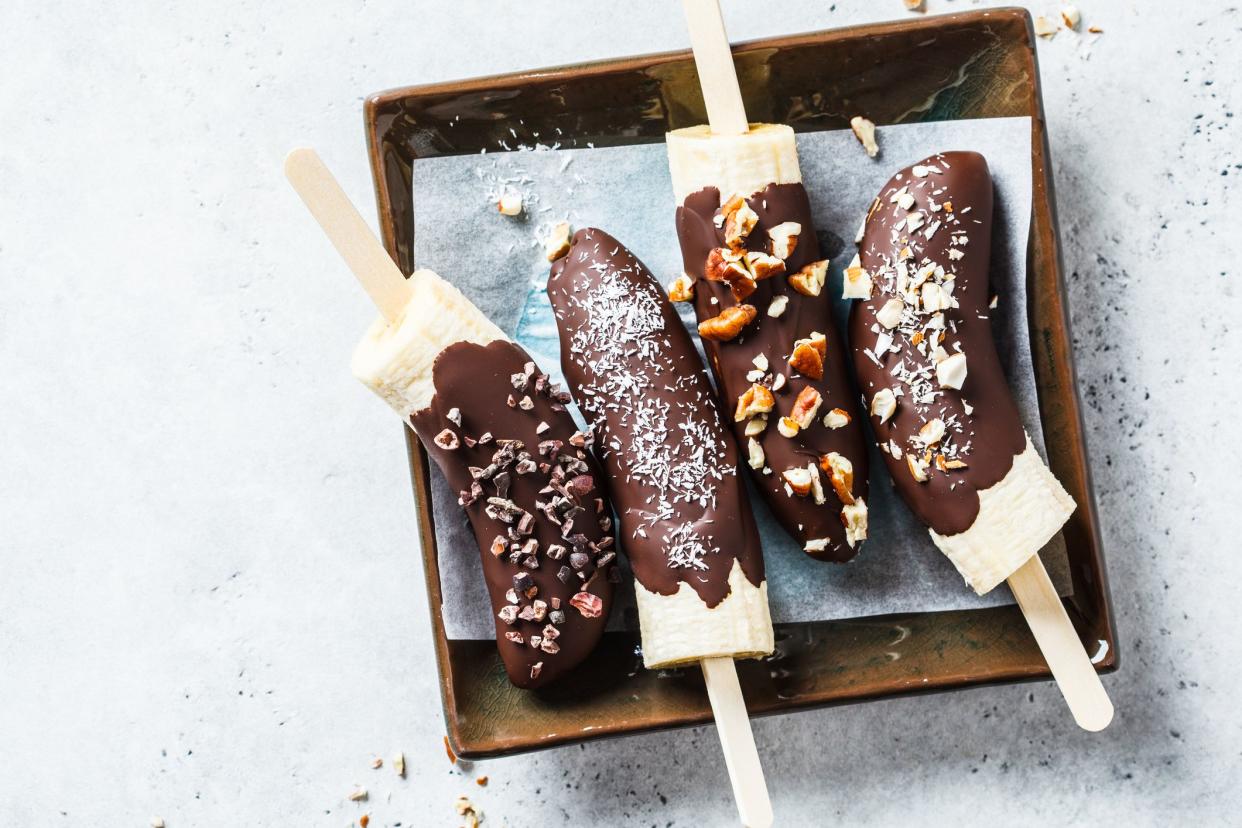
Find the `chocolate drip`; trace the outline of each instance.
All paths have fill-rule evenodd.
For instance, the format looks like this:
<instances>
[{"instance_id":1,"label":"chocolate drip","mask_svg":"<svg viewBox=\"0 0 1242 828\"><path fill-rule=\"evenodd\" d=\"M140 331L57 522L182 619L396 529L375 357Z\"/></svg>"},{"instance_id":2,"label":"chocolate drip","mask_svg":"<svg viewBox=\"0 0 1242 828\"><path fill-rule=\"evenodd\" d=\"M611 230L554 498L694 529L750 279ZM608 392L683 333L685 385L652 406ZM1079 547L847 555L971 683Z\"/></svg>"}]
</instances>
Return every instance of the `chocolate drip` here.
<instances>
[{"instance_id":1,"label":"chocolate drip","mask_svg":"<svg viewBox=\"0 0 1242 828\"><path fill-rule=\"evenodd\" d=\"M720 394L721 406L741 446L747 445L746 421L733 422L738 398L753 385L746 375L755 370L754 357L762 352L772 371L786 374L787 383L774 393L777 408L769 415L767 428L755 438L762 445L769 474L755 469L751 478L782 526L801 543L827 538L826 548L807 550L815 558L838 562L850 561L862 544L848 545L841 515L842 502L826 483L826 503L816 504L813 498L789 495L781 475L784 470L813 463L829 452L837 452L852 462L854 473L853 497L865 500L868 493L868 457L857 403L858 394L846 368L846 347L833 322L830 291L826 285L819 296L806 296L789 286L786 275L760 280L754 293L742 300L758 309L758 317L737 338L724 342L704 340L703 344ZM738 303L727 284L703 277L709 251L725 246L725 231L713 222L720 205L720 192L711 186L690 195L677 210L676 219L685 272L695 280L694 306L700 322ZM789 220L802 225L795 249L786 262L787 275L821 259L807 192L801 184L772 184L746 199L759 218L745 242L747 250L771 253L769 229ZM826 335L827 349L822 380L813 380L798 373L787 363L795 342L816 331ZM808 385L818 390L823 400L814 423L790 439L778 433L778 421L790 412L799 393ZM852 420L841 428L829 429L821 420L834 407L846 411ZM788 304L780 317L769 317L767 310L776 296L786 297Z\"/></svg>"},{"instance_id":2,"label":"chocolate drip","mask_svg":"<svg viewBox=\"0 0 1242 828\"><path fill-rule=\"evenodd\" d=\"M996 350L989 319L989 269L994 188L985 158L974 152L949 152L932 156L897 173L882 189L867 218L860 256L862 266L873 282L872 298L857 302L851 310L849 325L854 364L868 402L882 388L902 388L894 417L882 425L876 416L870 417L885 461L904 500L923 522L942 535L958 534L972 526L979 509L979 492L1001 481L1025 446L1025 434ZM900 362L908 368L935 366L932 358L918 349L905 322L891 333L894 351L876 355L879 365L864 351L875 348L880 327L875 314L891 299L900 299L896 274L906 248L905 269L912 275L929 263L942 267L958 306L944 310L943 348L947 354L965 353L968 374L961 389L942 388L932 367L921 388L935 395L929 402L917 402L918 391L892 372ZM915 438L925 421L936 419L959 426L946 430L946 444L967 467L943 470L931 463L927 482L917 482L904 455L925 456ZM907 217L920 212L924 223L911 231ZM902 188L914 201L903 207ZM890 440L898 447L900 458L890 454ZM926 332L921 343L931 352Z\"/></svg>"},{"instance_id":3,"label":"chocolate drip","mask_svg":"<svg viewBox=\"0 0 1242 828\"><path fill-rule=\"evenodd\" d=\"M667 596L675 593L684 581L710 606L717 606L730 592L728 578L736 559L749 582L758 586L764 581L763 559L754 520L739 477L737 448L719 416L707 376L684 327L665 294L645 266L610 235L594 228L576 232L570 252L553 265L547 290L558 321L564 373L580 407L596 432L599 457L608 473L609 487L619 518L621 540L638 581L647 589Z\"/></svg>"},{"instance_id":4,"label":"chocolate drip","mask_svg":"<svg viewBox=\"0 0 1242 828\"><path fill-rule=\"evenodd\" d=\"M609 508L600 473L565 407L569 395L552 386L519 345L499 339L485 346L463 342L448 347L437 357L432 371L436 393L429 407L412 415L411 424L453 488L458 491L477 540L496 624L497 644L510 680L518 687L536 688L557 680L589 654L601 636L613 603L609 562L615 558Z\"/></svg>"}]
</instances>

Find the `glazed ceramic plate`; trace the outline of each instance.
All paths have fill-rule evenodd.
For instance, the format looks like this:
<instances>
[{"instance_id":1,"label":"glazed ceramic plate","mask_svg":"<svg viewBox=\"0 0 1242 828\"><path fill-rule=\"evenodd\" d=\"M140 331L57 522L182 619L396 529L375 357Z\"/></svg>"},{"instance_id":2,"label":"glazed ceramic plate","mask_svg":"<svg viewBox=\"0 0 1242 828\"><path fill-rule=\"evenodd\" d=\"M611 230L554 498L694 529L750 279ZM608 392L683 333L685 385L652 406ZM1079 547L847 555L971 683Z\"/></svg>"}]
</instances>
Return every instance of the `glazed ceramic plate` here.
<instances>
[{"instance_id":1,"label":"glazed ceramic plate","mask_svg":"<svg viewBox=\"0 0 1242 828\"><path fill-rule=\"evenodd\" d=\"M1080 506L1064 529L1075 591L1066 608L1101 673L1116 669L1117 650L1076 389L1032 23L1024 9L1001 9L857 27L740 44L733 51L747 110L753 120L786 123L801 131L847 128L850 116L864 112L878 124L1015 116L1032 117L1033 210L1028 257L1029 317L1043 431L1058 438L1048 443L1049 464ZM687 51L389 91L370 97L364 110L383 241L405 273L413 272L412 159L496 150L518 118L530 132L555 136L564 148L660 142L666 131L706 121L692 57ZM597 650L564 685L530 693L509 685L493 641L446 640L440 613L441 596L427 457L408 429L406 433L445 717L452 748L467 759L495 756L596 738L708 722L713 718L698 670L657 673L642 669L634 633L608 633ZM1016 606L985 609L883 616L855 620L777 625L777 656L765 662L739 662L740 677L751 714L762 715L905 694L961 689L982 684L1050 678L1050 674Z\"/></svg>"}]
</instances>

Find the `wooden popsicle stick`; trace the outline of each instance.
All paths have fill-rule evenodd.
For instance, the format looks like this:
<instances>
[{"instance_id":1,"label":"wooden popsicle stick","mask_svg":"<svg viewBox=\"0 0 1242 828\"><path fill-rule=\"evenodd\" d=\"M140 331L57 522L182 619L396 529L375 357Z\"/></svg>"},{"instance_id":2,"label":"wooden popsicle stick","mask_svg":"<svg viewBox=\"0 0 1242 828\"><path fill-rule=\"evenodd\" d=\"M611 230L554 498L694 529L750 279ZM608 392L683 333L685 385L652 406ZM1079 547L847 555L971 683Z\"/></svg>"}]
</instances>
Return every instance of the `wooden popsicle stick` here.
<instances>
[{"instance_id":1,"label":"wooden popsicle stick","mask_svg":"<svg viewBox=\"0 0 1242 828\"><path fill-rule=\"evenodd\" d=\"M411 286L344 192L337 181L313 149L300 148L289 152L284 165L285 175L382 314L392 323L398 320L408 301Z\"/></svg>"},{"instance_id":2,"label":"wooden popsicle stick","mask_svg":"<svg viewBox=\"0 0 1242 828\"><path fill-rule=\"evenodd\" d=\"M1114 708L1075 630L1039 556L1035 554L1008 578L1008 583L1047 663L1076 721L1083 729L1094 732L1104 729L1113 720Z\"/></svg>"},{"instance_id":3,"label":"wooden popsicle stick","mask_svg":"<svg viewBox=\"0 0 1242 828\"><path fill-rule=\"evenodd\" d=\"M745 134L749 128L734 64L718 0L682 0L689 29L696 66L712 133L719 134Z\"/></svg>"},{"instance_id":4,"label":"wooden popsicle stick","mask_svg":"<svg viewBox=\"0 0 1242 828\"><path fill-rule=\"evenodd\" d=\"M738 811L743 825L749 828L767 828L773 824L774 818L763 772L753 737L749 717L741 691L734 660L728 656L703 659L700 663L703 673Z\"/></svg>"}]
</instances>

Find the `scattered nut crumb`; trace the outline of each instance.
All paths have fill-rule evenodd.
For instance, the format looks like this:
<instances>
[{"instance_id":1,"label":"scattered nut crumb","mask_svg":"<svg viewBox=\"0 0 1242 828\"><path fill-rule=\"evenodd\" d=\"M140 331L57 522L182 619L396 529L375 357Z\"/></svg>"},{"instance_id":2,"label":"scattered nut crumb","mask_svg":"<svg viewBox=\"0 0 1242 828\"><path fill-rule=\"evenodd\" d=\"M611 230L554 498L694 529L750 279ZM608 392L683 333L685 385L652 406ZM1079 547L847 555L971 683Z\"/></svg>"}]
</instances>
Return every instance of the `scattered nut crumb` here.
<instances>
[{"instance_id":1,"label":"scattered nut crumb","mask_svg":"<svg viewBox=\"0 0 1242 828\"><path fill-rule=\"evenodd\" d=\"M475 780L476 784L481 787L485 787L488 783L489 777L485 775L480 775Z\"/></svg>"},{"instance_id":2,"label":"scattered nut crumb","mask_svg":"<svg viewBox=\"0 0 1242 828\"><path fill-rule=\"evenodd\" d=\"M910 11L921 12L925 11L924 0L903 0L905 8Z\"/></svg>"},{"instance_id":3,"label":"scattered nut crumb","mask_svg":"<svg viewBox=\"0 0 1242 828\"><path fill-rule=\"evenodd\" d=\"M348 800L357 802L368 799L368 791L364 788L358 787L348 795Z\"/></svg>"},{"instance_id":4,"label":"scattered nut crumb","mask_svg":"<svg viewBox=\"0 0 1242 828\"><path fill-rule=\"evenodd\" d=\"M150 822L151 828L165 828L165 821L160 817L156 816L151 818Z\"/></svg>"},{"instance_id":5,"label":"scattered nut crumb","mask_svg":"<svg viewBox=\"0 0 1242 828\"><path fill-rule=\"evenodd\" d=\"M1101 27L1097 26L1089 26L1087 30L1089 33L1096 34L1101 34L1105 31Z\"/></svg>"},{"instance_id":6,"label":"scattered nut crumb","mask_svg":"<svg viewBox=\"0 0 1242 828\"><path fill-rule=\"evenodd\" d=\"M363 814L359 819L359 824L360 828L367 828L369 824L370 820L369 815Z\"/></svg>"},{"instance_id":7,"label":"scattered nut crumb","mask_svg":"<svg viewBox=\"0 0 1242 828\"><path fill-rule=\"evenodd\" d=\"M374 757L370 765L372 769L377 769L381 768L383 764L383 760L379 757Z\"/></svg>"},{"instance_id":8,"label":"scattered nut crumb","mask_svg":"<svg viewBox=\"0 0 1242 828\"><path fill-rule=\"evenodd\" d=\"M507 216L517 216L521 214L523 209L523 199L520 193L512 191L507 191L499 197L497 204L497 208L500 213Z\"/></svg>"},{"instance_id":9,"label":"scattered nut crumb","mask_svg":"<svg viewBox=\"0 0 1242 828\"><path fill-rule=\"evenodd\" d=\"M1055 24L1045 16L1041 15L1035 18L1034 23L1034 31L1037 36L1051 39L1057 32L1057 28Z\"/></svg>"},{"instance_id":10,"label":"scattered nut crumb","mask_svg":"<svg viewBox=\"0 0 1242 828\"><path fill-rule=\"evenodd\" d=\"M1081 20L1081 16L1079 11L1076 6L1068 5L1061 10L1061 17L1066 27L1071 30L1076 30Z\"/></svg>"},{"instance_id":11,"label":"scattered nut crumb","mask_svg":"<svg viewBox=\"0 0 1242 828\"><path fill-rule=\"evenodd\" d=\"M688 275L683 273L673 281L668 290L668 294L670 301L677 302L685 302L693 299L694 291L694 284L692 279Z\"/></svg>"},{"instance_id":12,"label":"scattered nut crumb","mask_svg":"<svg viewBox=\"0 0 1242 828\"><path fill-rule=\"evenodd\" d=\"M861 116L855 116L850 120L850 125L855 135L862 145L869 157L874 158L878 155L879 149L875 139L876 127L873 122Z\"/></svg>"},{"instance_id":13,"label":"scattered nut crumb","mask_svg":"<svg viewBox=\"0 0 1242 828\"><path fill-rule=\"evenodd\" d=\"M405 761L403 752L397 752L392 760L392 766L398 776L403 777L405 776Z\"/></svg>"},{"instance_id":14,"label":"scattered nut crumb","mask_svg":"<svg viewBox=\"0 0 1242 828\"><path fill-rule=\"evenodd\" d=\"M553 227L545 245L546 258L550 263L557 260L569 252L571 245L571 228L568 222L559 222Z\"/></svg>"}]
</instances>

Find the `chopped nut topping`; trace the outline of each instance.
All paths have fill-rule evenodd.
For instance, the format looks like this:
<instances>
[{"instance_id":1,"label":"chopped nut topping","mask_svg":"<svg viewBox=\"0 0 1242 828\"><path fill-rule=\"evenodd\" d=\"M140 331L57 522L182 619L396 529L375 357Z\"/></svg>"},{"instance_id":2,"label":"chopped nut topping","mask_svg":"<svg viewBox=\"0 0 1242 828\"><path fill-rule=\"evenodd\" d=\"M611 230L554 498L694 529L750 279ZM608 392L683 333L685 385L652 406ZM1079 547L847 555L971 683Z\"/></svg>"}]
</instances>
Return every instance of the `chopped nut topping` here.
<instances>
[{"instance_id":1,"label":"chopped nut topping","mask_svg":"<svg viewBox=\"0 0 1242 828\"><path fill-rule=\"evenodd\" d=\"M851 415L843 409L839 408L834 408L825 415L822 423L827 427L834 430L843 427L851 422Z\"/></svg>"},{"instance_id":2,"label":"chopped nut topping","mask_svg":"<svg viewBox=\"0 0 1242 828\"><path fill-rule=\"evenodd\" d=\"M879 418L880 423L885 423L891 418L896 409L896 398L892 388L882 388L875 393L872 399L870 407L871 414Z\"/></svg>"},{"instance_id":3,"label":"chopped nut topping","mask_svg":"<svg viewBox=\"0 0 1242 828\"><path fill-rule=\"evenodd\" d=\"M856 502L844 506L841 512L841 519L846 531L846 539L848 544L852 549L858 542L867 539L868 521L868 510L865 501L857 498Z\"/></svg>"},{"instance_id":4,"label":"chopped nut topping","mask_svg":"<svg viewBox=\"0 0 1242 828\"><path fill-rule=\"evenodd\" d=\"M829 477L833 488L841 502L847 505L853 503L855 499L852 494L852 486L854 479L854 470L850 460L836 452L829 452L821 457L820 466Z\"/></svg>"},{"instance_id":5,"label":"chopped nut topping","mask_svg":"<svg viewBox=\"0 0 1242 828\"><path fill-rule=\"evenodd\" d=\"M450 429L445 428L433 438L433 442L440 448L444 450L456 450L459 446L459 440L457 434Z\"/></svg>"},{"instance_id":6,"label":"chopped nut topping","mask_svg":"<svg viewBox=\"0 0 1242 828\"><path fill-rule=\"evenodd\" d=\"M772 255L782 260L787 260L793 253L796 248L802 227L799 222L785 221L769 229L768 234L772 242Z\"/></svg>"},{"instance_id":7,"label":"chopped nut topping","mask_svg":"<svg viewBox=\"0 0 1242 828\"><path fill-rule=\"evenodd\" d=\"M922 483L928 481L928 476L926 472L928 464L923 460L917 457L913 454L907 453L906 458L908 468L912 476L916 482Z\"/></svg>"},{"instance_id":8,"label":"chopped nut topping","mask_svg":"<svg viewBox=\"0 0 1242 828\"><path fill-rule=\"evenodd\" d=\"M862 268L860 256L856 254L844 272L843 289L843 298L850 299L869 299L872 294L872 281L870 275Z\"/></svg>"},{"instance_id":9,"label":"chopped nut topping","mask_svg":"<svg viewBox=\"0 0 1242 828\"><path fill-rule=\"evenodd\" d=\"M876 320L886 329L891 330L895 328L900 324L904 310L905 304L901 299L893 298L889 298L885 303L876 313Z\"/></svg>"},{"instance_id":10,"label":"chopped nut topping","mask_svg":"<svg viewBox=\"0 0 1242 828\"><path fill-rule=\"evenodd\" d=\"M967 364L965 354L959 352L948 356L937 362L935 367L938 381L942 388L948 388L957 390L961 389L967 376Z\"/></svg>"},{"instance_id":11,"label":"chopped nut topping","mask_svg":"<svg viewBox=\"0 0 1242 828\"><path fill-rule=\"evenodd\" d=\"M797 396L789 416L800 428L805 429L811 426L822 402L822 395L814 387L807 385Z\"/></svg>"},{"instance_id":12,"label":"chopped nut topping","mask_svg":"<svg viewBox=\"0 0 1242 828\"><path fill-rule=\"evenodd\" d=\"M745 269L743 253L739 253L726 248L713 248L709 253L704 268L704 277L712 281L729 281L728 272L731 270L738 274L748 276ZM736 274L733 278L738 278Z\"/></svg>"},{"instance_id":13,"label":"chopped nut topping","mask_svg":"<svg viewBox=\"0 0 1242 828\"><path fill-rule=\"evenodd\" d=\"M724 309L720 314L699 324L698 329L700 336L704 338L719 341L730 341L740 334L743 329L754 320L758 311L751 305L743 304Z\"/></svg>"},{"instance_id":14,"label":"chopped nut topping","mask_svg":"<svg viewBox=\"0 0 1242 828\"><path fill-rule=\"evenodd\" d=\"M769 389L762 385L756 383L739 397L735 412L735 421L740 422L746 419L772 411L775 405L775 399Z\"/></svg>"},{"instance_id":15,"label":"chopped nut topping","mask_svg":"<svg viewBox=\"0 0 1242 828\"><path fill-rule=\"evenodd\" d=\"M806 496L810 494L812 489L812 483L811 470L804 467L790 468L782 472L782 478L793 495Z\"/></svg>"},{"instance_id":16,"label":"chopped nut topping","mask_svg":"<svg viewBox=\"0 0 1242 828\"><path fill-rule=\"evenodd\" d=\"M946 431L946 427L944 421L939 418L935 418L926 422L920 429L918 433L918 439L925 446L933 446L940 442Z\"/></svg>"},{"instance_id":17,"label":"chopped nut topping","mask_svg":"<svg viewBox=\"0 0 1242 828\"><path fill-rule=\"evenodd\" d=\"M759 353L752 359L752 363L759 371L767 371L769 367L769 362L765 354Z\"/></svg>"},{"instance_id":18,"label":"chopped nut topping","mask_svg":"<svg viewBox=\"0 0 1242 828\"><path fill-rule=\"evenodd\" d=\"M753 469L761 469L765 461L765 453L760 443L754 437L748 438L748 464Z\"/></svg>"},{"instance_id":19,"label":"chopped nut topping","mask_svg":"<svg viewBox=\"0 0 1242 828\"><path fill-rule=\"evenodd\" d=\"M569 252L571 245L571 228L567 222L559 222L553 227L545 245L545 252L547 261L552 262L557 260Z\"/></svg>"},{"instance_id":20,"label":"chopped nut topping","mask_svg":"<svg viewBox=\"0 0 1242 828\"><path fill-rule=\"evenodd\" d=\"M946 470L953 470L967 468L967 463L958 459L952 459L946 461L944 465Z\"/></svg>"},{"instance_id":21,"label":"chopped nut topping","mask_svg":"<svg viewBox=\"0 0 1242 828\"><path fill-rule=\"evenodd\" d=\"M763 433L767 425L767 417L759 416L749 420L744 430L744 435L748 437L756 436Z\"/></svg>"},{"instance_id":22,"label":"chopped nut topping","mask_svg":"<svg viewBox=\"0 0 1242 828\"><path fill-rule=\"evenodd\" d=\"M828 265L828 260L822 260L808 264L796 273L788 277L788 283L798 292L808 296L819 296L826 280Z\"/></svg>"},{"instance_id":23,"label":"chopped nut topping","mask_svg":"<svg viewBox=\"0 0 1242 828\"><path fill-rule=\"evenodd\" d=\"M876 128L873 122L861 116L854 116L850 121L851 128L857 138L864 148L869 157L875 158L880 150L875 140ZM910 4L911 0L906 0L907 8L911 8Z\"/></svg>"},{"instance_id":24,"label":"chopped nut topping","mask_svg":"<svg viewBox=\"0 0 1242 828\"><path fill-rule=\"evenodd\" d=\"M724 226L725 242L730 248L737 250L744 246L745 241L758 222L758 216L741 195L734 195L720 208L725 218Z\"/></svg>"},{"instance_id":25,"label":"chopped nut topping","mask_svg":"<svg viewBox=\"0 0 1242 828\"><path fill-rule=\"evenodd\" d=\"M817 505L822 505L826 502L826 498L819 470L813 462L807 464L807 468L811 476L812 492L813 501Z\"/></svg>"},{"instance_id":26,"label":"chopped nut topping","mask_svg":"<svg viewBox=\"0 0 1242 828\"><path fill-rule=\"evenodd\" d=\"M808 553L813 553L825 551L829 542L828 538L809 539L804 545L804 550Z\"/></svg>"},{"instance_id":27,"label":"chopped nut topping","mask_svg":"<svg viewBox=\"0 0 1242 828\"><path fill-rule=\"evenodd\" d=\"M694 295L694 282L689 276L683 273L674 280L670 286L668 291L669 299L674 302L684 302L692 300Z\"/></svg>"},{"instance_id":28,"label":"chopped nut topping","mask_svg":"<svg viewBox=\"0 0 1242 828\"><path fill-rule=\"evenodd\" d=\"M785 374L776 374L773 380L771 387L773 391L780 391L786 384L787 380Z\"/></svg>"},{"instance_id":29,"label":"chopped nut topping","mask_svg":"<svg viewBox=\"0 0 1242 828\"><path fill-rule=\"evenodd\" d=\"M797 422L789 417L781 417L778 423L778 432L783 436L791 439L796 436L800 429L800 427Z\"/></svg>"},{"instance_id":30,"label":"chopped nut topping","mask_svg":"<svg viewBox=\"0 0 1242 828\"><path fill-rule=\"evenodd\" d=\"M789 361L790 366L806 377L818 380L823 378L823 362L826 355L826 339L822 333L814 332L807 339L797 340L794 344L794 349Z\"/></svg>"},{"instance_id":31,"label":"chopped nut topping","mask_svg":"<svg viewBox=\"0 0 1242 828\"><path fill-rule=\"evenodd\" d=\"M752 251L745 254L745 261L753 280L762 280L785 273L785 263L781 258L761 252Z\"/></svg>"},{"instance_id":32,"label":"chopped nut topping","mask_svg":"<svg viewBox=\"0 0 1242 828\"><path fill-rule=\"evenodd\" d=\"M767 316L775 318L780 317L785 311L789 301L787 296L782 294L774 297L768 307Z\"/></svg>"}]
</instances>

